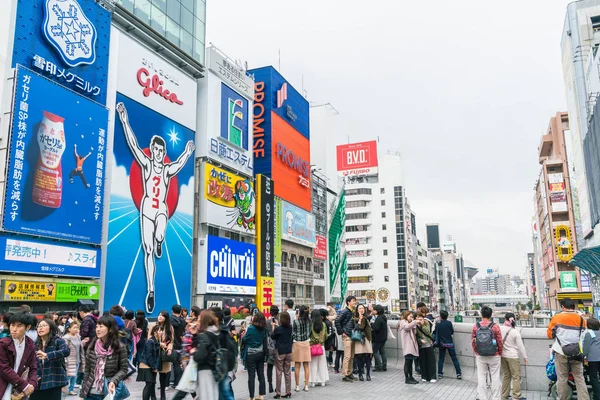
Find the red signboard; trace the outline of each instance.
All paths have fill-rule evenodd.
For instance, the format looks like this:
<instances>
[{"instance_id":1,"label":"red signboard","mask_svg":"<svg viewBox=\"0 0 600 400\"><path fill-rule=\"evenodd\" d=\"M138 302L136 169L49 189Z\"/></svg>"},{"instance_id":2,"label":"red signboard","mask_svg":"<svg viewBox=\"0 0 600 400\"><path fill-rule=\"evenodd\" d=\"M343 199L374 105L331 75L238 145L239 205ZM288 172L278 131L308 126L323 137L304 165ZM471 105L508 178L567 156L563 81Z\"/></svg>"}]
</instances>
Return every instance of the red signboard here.
<instances>
[{"instance_id":1,"label":"red signboard","mask_svg":"<svg viewBox=\"0 0 600 400\"><path fill-rule=\"evenodd\" d=\"M363 142L337 146L337 169L343 176L356 175L372 174L377 172L378 163L377 150L377 141L369 141L367 142Z\"/></svg>"},{"instance_id":2,"label":"red signboard","mask_svg":"<svg viewBox=\"0 0 600 400\"><path fill-rule=\"evenodd\" d=\"M327 240L325 237L317 235L316 238L316 246L314 249L314 258L324 260L328 259L327 258Z\"/></svg>"}]
</instances>

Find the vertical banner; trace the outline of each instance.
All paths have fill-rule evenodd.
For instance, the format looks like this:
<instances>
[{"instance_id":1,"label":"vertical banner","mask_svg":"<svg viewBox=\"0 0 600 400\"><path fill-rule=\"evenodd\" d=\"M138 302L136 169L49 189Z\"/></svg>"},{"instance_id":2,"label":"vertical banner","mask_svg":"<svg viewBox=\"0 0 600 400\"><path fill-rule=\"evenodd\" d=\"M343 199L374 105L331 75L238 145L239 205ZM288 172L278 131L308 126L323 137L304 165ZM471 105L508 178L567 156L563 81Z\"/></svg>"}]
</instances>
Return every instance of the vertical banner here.
<instances>
[{"instance_id":1,"label":"vertical banner","mask_svg":"<svg viewBox=\"0 0 600 400\"><path fill-rule=\"evenodd\" d=\"M275 229L274 188L274 182L269 178L264 175L260 174L256 176L256 186L258 209L256 216L257 226L257 268L258 272L257 285L257 295L256 300L257 306L266 316L270 315L270 308L274 303L274 288L275 284L274 257L274 233Z\"/></svg>"}]
</instances>

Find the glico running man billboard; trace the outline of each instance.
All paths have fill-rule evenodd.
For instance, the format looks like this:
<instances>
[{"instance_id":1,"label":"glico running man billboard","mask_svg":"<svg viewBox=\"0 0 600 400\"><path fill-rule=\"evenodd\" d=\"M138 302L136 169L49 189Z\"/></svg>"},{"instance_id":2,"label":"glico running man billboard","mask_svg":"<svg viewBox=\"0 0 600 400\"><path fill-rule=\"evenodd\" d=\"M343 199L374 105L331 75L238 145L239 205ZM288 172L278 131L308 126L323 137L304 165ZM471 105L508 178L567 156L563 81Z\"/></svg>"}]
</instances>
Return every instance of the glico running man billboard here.
<instances>
[{"instance_id":1,"label":"glico running man billboard","mask_svg":"<svg viewBox=\"0 0 600 400\"><path fill-rule=\"evenodd\" d=\"M101 244L102 238L103 206L108 110L102 106L87 99L29 70L19 66L17 70L16 87L11 135L3 225L4 230L20 233L86 243Z\"/></svg>"},{"instance_id":2,"label":"glico running man billboard","mask_svg":"<svg viewBox=\"0 0 600 400\"><path fill-rule=\"evenodd\" d=\"M270 177L276 182L275 189L275 195L310 212L312 206L311 197L310 141L309 118L309 103L272 67L264 67L249 71L255 77L255 89L253 111L253 132L254 140L253 151L255 172Z\"/></svg>"},{"instance_id":3,"label":"glico running man billboard","mask_svg":"<svg viewBox=\"0 0 600 400\"><path fill-rule=\"evenodd\" d=\"M161 309L170 309L174 303L188 306L191 300L194 181L194 133L188 124L195 120L195 82L171 65L140 45L121 35L119 42L119 61L114 120L114 141L111 183L110 210L106 270L105 305L121 304L130 309L145 309L150 317L155 317ZM147 91L146 78L172 90L168 95ZM174 83L187 87L180 91Z\"/></svg>"}]
</instances>

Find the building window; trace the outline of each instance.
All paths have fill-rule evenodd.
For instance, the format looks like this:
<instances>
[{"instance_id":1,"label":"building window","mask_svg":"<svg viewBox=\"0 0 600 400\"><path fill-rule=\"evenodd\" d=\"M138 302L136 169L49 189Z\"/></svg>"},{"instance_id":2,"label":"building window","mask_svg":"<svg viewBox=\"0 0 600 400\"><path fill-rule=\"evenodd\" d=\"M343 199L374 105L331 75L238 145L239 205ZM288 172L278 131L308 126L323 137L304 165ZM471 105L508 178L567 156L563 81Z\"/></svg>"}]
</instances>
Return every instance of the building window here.
<instances>
[{"instance_id":1,"label":"building window","mask_svg":"<svg viewBox=\"0 0 600 400\"><path fill-rule=\"evenodd\" d=\"M387 237L384 236L382 239L383 241L383 243L387 243Z\"/></svg>"},{"instance_id":2,"label":"building window","mask_svg":"<svg viewBox=\"0 0 600 400\"><path fill-rule=\"evenodd\" d=\"M384 265L384 269L388 269L389 267L388 262L385 262Z\"/></svg>"},{"instance_id":3,"label":"building window","mask_svg":"<svg viewBox=\"0 0 600 400\"><path fill-rule=\"evenodd\" d=\"M386 249L384 250L383 251L383 255L386 256L388 255L388 250Z\"/></svg>"},{"instance_id":4,"label":"building window","mask_svg":"<svg viewBox=\"0 0 600 400\"><path fill-rule=\"evenodd\" d=\"M303 256L299 256L298 261L298 268L299 270L303 270L304 268L304 258Z\"/></svg>"},{"instance_id":5,"label":"building window","mask_svg":"<svg viewBox=\"0 0 600 400\"><path fill-rule=\"evenodd\" d=\"M382 230L385 230L383 231L387 230L386 224L382 224Z\"/></svg>"},{"instance_id":6,"label":"building window","mask_svg":"<svg viewBox=\"0 0 600 400\"><path fill-rule=\"evenodd\" d=\"M382 212L381 215L382 218L386 218L386 212Z\"/></svg>"},{"instance_id":7,"label":"building window","mask_svg":"<svg viewBox=\"0 0 600 400\"><path fill-rule=\"evenodd\" d=\"M381 200L381 206L385 206L386 202L385 204L385 200Z\"/></svg>"},{"instance_id":8,"label":"building window","mask_svg":"<svg viewBox=\"0 0 600 400\"><path fill-rule=\"evenodd\" d=\"M324 287L316 286L314 288L314 299L316 303L323 303L325 300L325 289Z\"/></svg>"},{"instance_id":9,"label":"building window","mask_svg":"<svg viewBox=\"0 0 600 400\"><path fill-rule=\"evenodd\" d=\"M297 285L297 297L302 298L304 297L304 285Z\"/></svg>"},{"instance_id":10,"label":"building window","mask_svg":"<svg viewBox=\"0 0 600 400\"><path fill-rule=\"evenodd\" d=\"M208 234L212 236L219 236L219 228L217 227L209 226L208 229Z\"/></svg>"},{"instance_id":11,"label":"building window","mask_svg":"<svg viewBox=\"0 0 600 400\"><path fill-rule=\"evenodd\" d=\"M239 238L241 237L239 233L235 232L231 232L230 234L229 232L229 238L232 240L238 241L242 240Z\"/></svg>"},{"instance_id":12,"label":"building window","mask_svg":"<svg viewBox=\"0 0 600 400\"><path fill-rule=\"evenodd\" d=\"M282 283L282 295L284 298L288 298L289 296L288 290L289 286L289 284L287 283Z\"/></svg>"},{"instance_id":13,"label":"building window","mask_svg":"<svg viewBox=\"0 0 600 400\"><path fill-rule=\"evenodd\" d=\"M296 296L296 284L290 284L290 293L289 297L291 298L295 298Z\"/></svg>"},{"instance_id":14,"label":"building window","mask_svg":"<svg viewBox=\"0 0 600 400\"><path fill-rule=\"evenodd\" d=\"M284 267L288 267L288 253L286 252L282 252L281 263L283 268Z\"/></svg>"},{"instance_id":15,"label":"building window","mask_svg":"<svg viewBox=\"0 0 600 400\"><path fill-rule=\"evenodd\" d=\"M385 188L381 188L380 190L380 194L385 194Z\"/></svg>"},{"instance_id":16,"label":"building window","mask_svg":"<svg viewBox=\"0 0 600 400\"><path fill-rule=\"evenodd\" d=\"M297 264L297 255L295 254L291 254L290 257L290 268L296 268Z\"/></svg>"},{"instance_id":17,"label":"building window","mask_svg":"<svg viewBox=\"0 0 600 400\"><path fill-rule=\"evenodd\" d=\"M385 282L389 282L389 276L384 276L384 280Z\"/></svg>"},{"instance_id":18,"label":"building window","mask_svg":"<svg viewBox=\"0 0 600 400\"><path fill-rule=\"evenodd\" d=\"M312 287L307 285L306 288L306 297L307 299L311 299L313 298L312 291L313 288Z\"/></svg>"}]
</instances>

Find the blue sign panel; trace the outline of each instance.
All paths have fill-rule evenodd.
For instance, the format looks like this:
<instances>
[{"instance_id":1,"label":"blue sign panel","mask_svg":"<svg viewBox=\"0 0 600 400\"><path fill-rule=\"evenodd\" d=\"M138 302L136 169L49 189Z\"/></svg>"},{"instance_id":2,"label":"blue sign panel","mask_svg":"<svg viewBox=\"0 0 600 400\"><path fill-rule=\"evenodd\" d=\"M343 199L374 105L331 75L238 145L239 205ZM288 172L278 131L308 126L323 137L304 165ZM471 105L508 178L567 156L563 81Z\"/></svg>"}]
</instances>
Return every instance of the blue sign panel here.
<instances>
[{"instance_id":1,"label":"blue sign panel","mask_svg":"<svg viewBox=\"0 0 600 400\"><path fill-rule=\"evenodd\" d=\"M3 226L5 230L39 236L57 238L77 242L101 244L106 153L105 149L108 114L107 109L23 67L18 67L12 125Z\"/></svg>"},{"instance_id":2,"label":"blue sign panel","mask_svg":"<svg viewBox=\"0 0 600 400\"><path fill-rule=\"evenodd\" d=\"M221 128L220 137L239 147L248 150L248 100L233 90L222 82L221 107Z\"/></svg>"},{"instance_id":3,"label":"blue sign panel","mask_svg":"<svg viewBox=\"0 0 600 400\"><path fill-rule=\"evenodd\" d=\"M264 106L265 114L269 114L273 111L291 125L291 126L305 137L310 140L309 115L309 102L274 68L270 66L248 71L250 75L254 75L257 86L260 82L264 82ZM256 109L254 114L256 115Z\"/></svg>"},{"instance_id":4,"label":"blue sign panel","mask_svg":"<svg viewBox=\"0 0 600 400\"><path fill-rule=\"evenodd\" d=\"M231 240L224 238L212 236L207 236L207 293L237 294L256 295L256 246L252 244Z\"/></svg>"},{"instance_id":5,"label":"blue sign panel","mask_svg":"<svg viewBox=\"0 0 600 400\"><path fill-rule=\"evenodd\" d=\"M107 285L104 293L106 304L121 304L130 309L145 309L150 317L156 317L161 310L170 310L174 303L189 307L191 300L194 194L194 132L139 103L117 92L113 154L115 163L112 169L106 272Z\"/></svg>"},{"instance_id":6,"label":"blue sign panel","mask_svg":"<svg viewBox=\"0 0 600 400\"><path fill-rule=\"evenodd\" d=\"M96 278L100 277L101 253L100 249L78 244L58 245L56 241L47 240L22 236L0 235L0 271L16 273L51 275Z\"/></svg>"},{"instance_id":7,"label":"blue sign panel","mask_svg":"<svg viewBox=\"0 0 600 400\"><path fill-rule=\"evenodd\" d=\"M13 68L18 64L32 68L37 72L85 96L105 105L108 76L108 61L110 38L111 13L102 7L94 0L17 0L17 15L12 62Z\"/></svg>"},{"instance_id":8,"label":"blue sign panel","mask_svg":"<svg viewBox=\"0 0 600 400\"><path fill-rule=\"evenodd\" d=\"M281 201L282 205L281 222L281 235L282 239L312 247L316 247L316 221L314 215L285 201Z\"/></svg>"}]
</instances>

